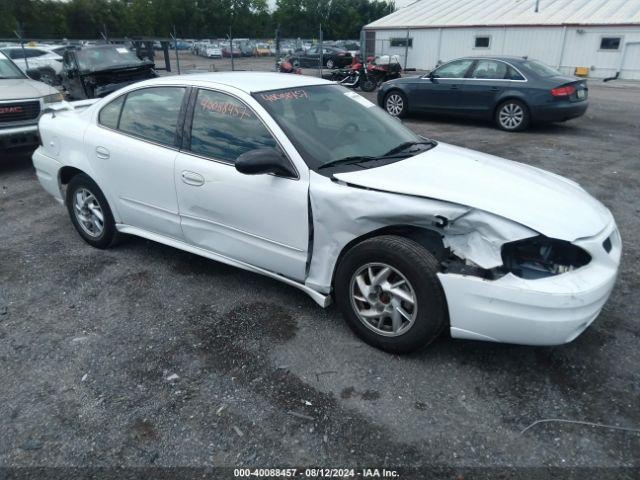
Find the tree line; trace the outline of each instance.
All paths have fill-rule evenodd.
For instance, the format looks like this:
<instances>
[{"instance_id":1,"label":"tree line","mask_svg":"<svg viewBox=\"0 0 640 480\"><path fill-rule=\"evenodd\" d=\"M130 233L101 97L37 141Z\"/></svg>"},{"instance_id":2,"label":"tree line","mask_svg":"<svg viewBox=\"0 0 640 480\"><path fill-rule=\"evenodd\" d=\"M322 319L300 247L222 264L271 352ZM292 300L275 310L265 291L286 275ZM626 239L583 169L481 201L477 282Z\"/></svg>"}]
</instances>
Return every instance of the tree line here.
<instances>
[{"instance_id":1,"label":"tree line","mask_svg":"<svg viewBox=\"0 0 640 480\"><path fill-rule=\"evenodd\" d=\"M168 38L174 26L179 38L224 38L232 27L233 37L272 38L278 25L282 37L316 38L321 23L325 39L358 39L362 26L392 12L394 7L390 0L277 0L275 9L270 12L266 0L14 0L0 0L0 38L12 38L16 30L21 30L24 38L99 38L103 34L111 38L146 36Z\"/></svg>"}]
</instances>

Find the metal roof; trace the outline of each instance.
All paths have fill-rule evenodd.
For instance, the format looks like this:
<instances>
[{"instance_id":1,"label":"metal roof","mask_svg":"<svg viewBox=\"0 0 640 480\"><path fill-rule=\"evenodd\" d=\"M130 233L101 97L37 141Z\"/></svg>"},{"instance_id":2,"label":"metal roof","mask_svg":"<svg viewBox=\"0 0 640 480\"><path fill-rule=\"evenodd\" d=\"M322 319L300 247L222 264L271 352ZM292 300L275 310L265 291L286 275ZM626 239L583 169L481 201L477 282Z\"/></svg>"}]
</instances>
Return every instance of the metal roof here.
<instances>
[{"instance_id":1,"label":"metal roof","mask_svg":"<svg viewBox=\"0 0 640 480\"><path fill-rule=\"evenodd\" d=\"M414 3L365 26L368 29L404 28L408 27L417 28L488 26L538 26L571 25L640 25L640 0L539 0L539 11L535 12L536 0L419 0Z\"/></svg>"}]
</instances>

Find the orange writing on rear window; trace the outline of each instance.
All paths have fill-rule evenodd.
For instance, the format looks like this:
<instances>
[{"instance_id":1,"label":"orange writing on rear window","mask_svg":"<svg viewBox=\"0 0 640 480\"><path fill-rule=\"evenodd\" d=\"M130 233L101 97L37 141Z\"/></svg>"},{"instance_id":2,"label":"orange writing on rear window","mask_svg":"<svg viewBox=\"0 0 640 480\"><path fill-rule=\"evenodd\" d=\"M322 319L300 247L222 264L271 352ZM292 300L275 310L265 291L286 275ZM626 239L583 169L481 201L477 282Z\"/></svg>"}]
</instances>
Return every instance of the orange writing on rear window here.
<instances>
[{"instance_id":1,"label":"orange writing on rear window","mask_svg":"<svg viewBox=\"0 0 640 480\"><path fill-rule=\"evenodd\" d=\"M217 102L206 99L201 99L200 104L202 109L241 119L249 119L253 118L251 112L246 106L232 103L227 103Z\"/></svg>"},{"instance_id":2,"label":"orange writing on rear window","mask_svg":"<svg viewBox=\"0 0 640 480\"><path fill-rule=\"evenodd\" d=\"M274 102L283 100L287 100L308 99L309 95L306 91L302 90L291 90L289 91L285 91L273 93L261 94L262 99L270 102Z\"/></svg>"}]
</instances>

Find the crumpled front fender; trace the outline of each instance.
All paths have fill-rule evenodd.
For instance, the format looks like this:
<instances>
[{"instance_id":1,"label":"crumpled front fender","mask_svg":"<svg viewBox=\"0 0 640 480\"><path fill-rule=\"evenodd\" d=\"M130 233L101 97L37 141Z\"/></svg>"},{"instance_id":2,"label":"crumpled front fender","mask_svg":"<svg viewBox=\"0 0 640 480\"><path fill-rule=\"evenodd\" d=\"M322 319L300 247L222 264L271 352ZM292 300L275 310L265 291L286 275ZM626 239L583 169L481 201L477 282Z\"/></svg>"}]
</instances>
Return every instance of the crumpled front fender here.
<instances>
[{"instance_id":1,"label":"crumpled front fender","mask_svg":"<svg viewBox=\"0 0 640 480\"><path fill-rule=\"evenodd\" d=\"M443 245L449 248L460 259L483 268L492 268L502 264L500 250L504 243L534 236L537 232L509 220L466 206L428 198L392 193L357 187L310 172L310 187L309 194L313 226L307 277L305 282L307 286L323 293L330 293L336 263L343 249L354 240L382 228L396 226L408 226L426 229L436 232L442 237Z\"/></svg>"}]
</instances>

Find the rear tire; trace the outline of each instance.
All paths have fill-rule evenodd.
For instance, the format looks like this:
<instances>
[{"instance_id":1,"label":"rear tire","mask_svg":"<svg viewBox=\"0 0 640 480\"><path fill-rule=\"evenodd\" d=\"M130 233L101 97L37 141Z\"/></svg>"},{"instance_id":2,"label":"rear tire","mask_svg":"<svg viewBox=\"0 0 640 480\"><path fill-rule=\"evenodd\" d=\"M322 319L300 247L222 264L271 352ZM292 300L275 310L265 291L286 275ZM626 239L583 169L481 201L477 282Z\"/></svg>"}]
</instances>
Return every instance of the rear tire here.
<instances>
[{"instance_id":1,"label":"rear tire","mask_svg":"<svg viewBox=\"0 0 640 480\"><path fill-rule=\"evenodd\" d=\"M434 256L416 242L400 236L387 235L368 239L355 246L344 255L337 269L334 285L336 302L351 329L363 340L374 347L393 353L407 353L426 346L438 337L447 323L447 311L443 289L437 277L438 263Z\"/></svg>"},{"instance_id":2,"label":"rear tire","mask_svg":"<svg viewBox=\"0 0 640 480\"><path fill-rule=\"evenodd\" d=\"M335 65L333 60L332 59L328 59L326 63L326 67L329 69L334 69Z\"/></svg>"},{"instance_id":3,"label":"rear tire","mask_svg":"<svg viewBox=\"0 0 640 480\"><path fill-rule=\"evenodd\" d=\"M78 174L72 178L67 187L66 198L66 204L72 223L84 241L96 248L104 249L115 243L119 237L113 216L107 201L97 184L86 174Z\"/></svg>"},{"instance_id":4,"label":"rear tire","mask_svg":"<svg viewBox=\"0 0 640 480\"><path fill-rule=\"evenodd\" d=\"M391 115L395 117L401 118L405 117L408 111L407 97L403 93L398 90L393 90L386 95L384 101L384 107L387 112Z\"/></svg>"},{"instance_id":5,"label":"rear tire","mask_svg":"<svg viewBox=\"0 0 640 480\"><path fill-rule=\"evenodd\" d=\"M524 102L514 99L509 99L498 106L494 118L495 122L500 129L511 132L522 131L528 128L530 124L530 115L528 107Z\"/></svg>"}]
</instances>

